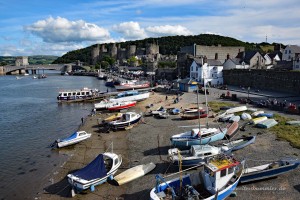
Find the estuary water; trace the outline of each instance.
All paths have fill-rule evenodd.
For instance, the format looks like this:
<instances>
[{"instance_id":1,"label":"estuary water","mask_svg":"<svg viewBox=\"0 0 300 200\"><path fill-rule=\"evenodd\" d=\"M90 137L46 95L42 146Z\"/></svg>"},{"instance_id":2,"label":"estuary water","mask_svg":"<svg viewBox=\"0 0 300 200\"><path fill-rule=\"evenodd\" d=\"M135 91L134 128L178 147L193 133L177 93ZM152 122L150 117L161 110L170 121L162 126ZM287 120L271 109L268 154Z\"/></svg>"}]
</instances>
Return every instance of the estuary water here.
<instances>
[{"instance_id":1,"label":"estuary water","mask_svg":"<svg viewBox=\"0 0 300 200\"><path fill-rule=\"evenodd\" d=\"M49 77L45 79L33 79L31 75L27 76L21 76L20 80L13 76L0 76L0 162L0 199L34 199L38 191L42 191L44 187L51 184L51 174L55 173L58 169L68 157L68 151L53 151L48 146L57 139L65 137L77 130L81 123L81 118L90 114L94 104L85 103L63 104L58 104L56 98L60 90L65 89L79 89L86 87L93 89L96 88L102 91L107 91L103 80L99 80L95 77L77 76L62 76L58 73L48 72L45 71Z\"/></svg>"}]
</instances>

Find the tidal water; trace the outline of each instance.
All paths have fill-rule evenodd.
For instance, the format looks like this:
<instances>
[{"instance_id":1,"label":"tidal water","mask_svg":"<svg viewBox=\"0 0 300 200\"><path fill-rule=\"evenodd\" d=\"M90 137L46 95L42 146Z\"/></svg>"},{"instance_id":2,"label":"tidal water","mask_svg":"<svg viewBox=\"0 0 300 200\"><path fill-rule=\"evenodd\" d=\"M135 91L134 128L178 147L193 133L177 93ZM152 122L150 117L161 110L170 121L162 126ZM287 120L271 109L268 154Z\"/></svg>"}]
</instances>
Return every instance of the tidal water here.
<instances>
[{"instance_id":1,"label":"tidal water","mask_svg":"<svg viewBox=\"0 0 300 200\"><path fill-rule=\"evenodd\" d=\"M32 79L32 76L22 76L22 78L17 80L15 76L0 76L0 179L0 199L33 199L42 188L48 185L52 184L51 175L57 172L58 168L63 164L69 155L68 154L72 149L61 151L53 151L48 146L57 139L65 137L77 130L81 123L81 117L85 117L91 113L93 104L84 103L64 104L58 104L56 98L60 89L80 89L84 87L92 88L96 88L103 92L107 89L104 85L104 81L99 80L95 77L75 76L61 76L60 74L49 71L47 72L48 78L44 79Z\"/></svg>"}]
</instances>

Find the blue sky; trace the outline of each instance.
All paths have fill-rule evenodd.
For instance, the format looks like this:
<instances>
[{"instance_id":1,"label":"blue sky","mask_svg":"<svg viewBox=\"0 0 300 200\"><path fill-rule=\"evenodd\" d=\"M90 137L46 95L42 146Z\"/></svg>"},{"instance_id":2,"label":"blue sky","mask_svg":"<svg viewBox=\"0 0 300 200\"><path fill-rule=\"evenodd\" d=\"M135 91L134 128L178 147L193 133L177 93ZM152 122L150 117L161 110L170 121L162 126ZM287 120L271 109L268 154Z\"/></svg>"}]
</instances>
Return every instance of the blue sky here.
<instances>
[{"instance_id":1,"label":"blue sky","mask_svg":"<svg viewBox=\"0 0 300 200\"><path fill-rule=\"evenodd\" d=\"M249 1L241 0L147 0L75 0L28 0L24 1L16 0L0 0L0 56L62 55L69 51L89 46L96 43L116 42L141 39L149 37L156 37L178 35L196 35L204 33L209 33L232 37L247 42L265 42L267 37L269 43L276 42L286 44L293 44L300 45L300 14L299 16L300 5L298 0L253 0Z\"/></svg>"}]
</instances>

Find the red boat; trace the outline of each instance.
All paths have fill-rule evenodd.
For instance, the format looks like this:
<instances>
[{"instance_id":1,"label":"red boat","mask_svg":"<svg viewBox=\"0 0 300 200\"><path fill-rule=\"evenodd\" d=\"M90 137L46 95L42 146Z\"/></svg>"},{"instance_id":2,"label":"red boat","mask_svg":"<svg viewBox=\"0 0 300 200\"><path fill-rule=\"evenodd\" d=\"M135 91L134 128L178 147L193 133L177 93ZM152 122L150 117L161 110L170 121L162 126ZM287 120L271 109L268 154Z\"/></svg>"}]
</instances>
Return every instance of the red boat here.
<instances>
[{"instance_id":1,"label":"red boat","mask_svg":"<svg viewBox=\"0 0 300 200\"><path fill-rule=\"evenodd\" d=\"M141 82L135 81L137 80L133 80L131 81L127 81L123 83L119 83L121 84L114 87L119 91L122 90L126 90L141 89L148 88L150 87L150 83L146 81Z\"/></svg>"},{"instance_id":2,"label":"red boat","mask_svg":"<svg viewBox=\"0 0 300 200\"><path fill-rule=\"evenodd\" d=\"M109 107L108 108L109 111L118 111L124 109L131 108L129 107L134 107L136 105L136 101L129 101L127 102L117 102L111 106Z\"/></svg>"}]
</instances>

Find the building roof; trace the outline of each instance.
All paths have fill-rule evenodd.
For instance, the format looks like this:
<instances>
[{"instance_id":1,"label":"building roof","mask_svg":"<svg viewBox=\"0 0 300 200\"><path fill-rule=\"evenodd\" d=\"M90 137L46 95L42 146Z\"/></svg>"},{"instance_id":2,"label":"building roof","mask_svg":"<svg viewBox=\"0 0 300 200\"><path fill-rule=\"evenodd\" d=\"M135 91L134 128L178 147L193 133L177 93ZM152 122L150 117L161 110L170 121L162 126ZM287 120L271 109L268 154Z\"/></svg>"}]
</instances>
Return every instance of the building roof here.
<instances>
[{"instance_id":1,"label":"building roof","mask_svg":"<svg viewBox=\"0 0 300 200\"><path fill-rule=\"evenodd\" d=\"M207 64L211 66L222 66L222 64L219 60L211 59L207 59Z\"/></svg>"},{"instance_id":2,"label":"building roof","mask_svg":"<svg viewBox=\"0 0 300 200\"><path fill-rule=\"evenodd\" d=\"M289 47L291 49L293 53L300 53L300 46L294 45L289 45L285 48Z\"/></svg>"},{"instance_id":3,"label":"building roof","mask_svg":"<svg viewBox=\"0 0 300 200\"><path fill-rule=\"evenodd\" d=\"M239 58L229 58L229 60L230 60L236 65L240 65L241 63L241 59Z\"/></svg>"},{"instance_id":4,"label":"building roof","mask_svg":"<svg viewBox=\"0 0 300 200\"><path fill-rule=\"evenodd\" d=\"M240 63L244 61L245 63L250 64L251 57L252 59L255 55L256 54L258 53L261 54L257 51L246 51L244 52L240 52L236 57L236 58L240 58L240 60L241 58Z\"/></svg>"},{"instance_id":5,"label":"building roof","mask_svg":"<svg viewBox=\"0 0 300 200\"><path fill-rule=\"evenodd\" d=\"M201 58L194 58L195 63L199 66L201 67L203 64L203 59Z\"/></svg>"}]
</instances>

